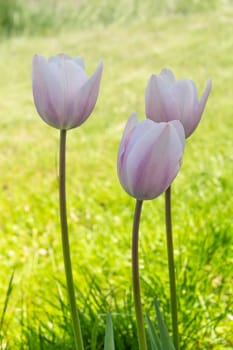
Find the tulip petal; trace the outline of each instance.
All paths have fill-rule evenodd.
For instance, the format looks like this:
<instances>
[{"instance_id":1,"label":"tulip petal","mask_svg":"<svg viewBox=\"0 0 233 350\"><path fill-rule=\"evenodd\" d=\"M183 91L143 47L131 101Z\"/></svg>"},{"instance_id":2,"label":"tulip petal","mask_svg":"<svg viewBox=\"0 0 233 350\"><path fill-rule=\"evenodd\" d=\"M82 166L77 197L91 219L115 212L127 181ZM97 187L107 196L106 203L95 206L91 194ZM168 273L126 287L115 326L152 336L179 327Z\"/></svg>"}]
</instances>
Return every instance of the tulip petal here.
<instances>
[{"instance_id":1,"label":"tulip petal","mask_svg":"<svg viewBox=\"0 0 233 350\"><path fill-rule=\"evenodd\" d=\"M62 91L60 93L56 93L57 98L61 97L60 98L63 103L63 106L61 106L61 102L57 101L58 111L60 123L60 127L65 129L72 128L75 123L79 123L79 119L76 114L76 100L80 98L80 90L84 85L88 79L87 75L81 66L77 64L71 59L62 59L60 63L60 68L56 65L50 64L50 71L55 73L52 85L53 92L54 94L54 81L56 81L56 77L59 78L60 83L59 85Z\"/></svg>"},{"instance_id":2,"label":"tulip petal","mask_svg":"<svg viewBox=\"0 0 233 350\"><path fill-rule=\"evenodd\" d=\"M200 101L198 105L197 112L197 118L199 118L199 121L201 117L208 99L212 86L212 80L210 79L209 78L204 92Z\"/></svg>"},{"instance_id":3,"label":"tulip petal","mask_svg":"<svg viewBox=\"0 0 233 350\"><path fill-rule=\"evenodd\" d=\"M183 153L183 146L175 129L170 123L161 123L156 127L158 133L154 139L154 130L145 135L144 142L145 146L145 154L141 154L139 159L141 160L138 164L138 166L135 172L136 176L134 180L134 192L137 198L142 199L151 199L157 197L167 189L177 174L179 169ZM147 143L145 144L146 139Z\"/></svg>"},{"instance_id":4,"label":"tulip petal","mask_svg":"<svg viewBox=\"0 0 233 350\"><path fill-rule=\"evenodd\" d=\"M128 179L126 171L121 171L125 169L125 156L127 152L128 145L132 131L136 126L139 123L137 113L133 112L128 119L127 123L126 124L122 138L119 149L118 154L117 169L119 178L122 179L122 183L127 183Z\"/></svg>"},{"instance_id":5,"label":"tulip petal","mask_svg":"<svg viewBox=\"0 0 233 350\"><path fill-rule=\"evenodd\" d=\"M209 79L208 80L205 91L204 92L200 101L199 106L199 113L202 114L208 98L212 87L212 81L213 80Z\"/></svg>"},{"instance_id":6,"label":"tulip petal","mask_svg":"<svg viewBox=\"0 0 233 350\"><path fill-rule=\"evenodd\" d=\"M33 95L36 107L39 114L43 120L51 125L53 124L50 119L52 115L57 114L50 99L48 90L47 79L50 74L48 67L48 64L44 57L40 55L34 55L32 65L32 79Z\"/></svg>"},{"instance_id":7,"label":"tulip petal","mask_svg":"<svg viewBox=\"0 0 233 350\"><path fill-rule=\"evenodd\" d=\"M176 176L180 168L184 149L185 138L184 131L182 141L181 138L181 132L178 136L177 129L172 123L168 123L164 128L163 132L157 143L157 149L156 147L157 155L157 162L156 177L154 177L154 187L156 183L158 187L156 195L157 196L165 191L170 185Z\"/></svg>"},{"instance_id":8,"label":"tulip petal","mask_svg":"<svg viewBox=\"0 0 233 350\"><path fill-rule=\"evenodd\" d=\"M59 54L49 58L48 61L43 57L39 55L33 56L32 69L32 76L33 94L36 107L39 114L44 121L56 128L61 129L69 129L79 125L86 119L93 109L97 99L102 71L102 63L98 66L96 71L89 80L85 70L83 61L80 57L72 58L65 54Z\"/></svg>"},{"instance_id":9,"label":"tulip petal","mask_svg":"<svg viewBox=\"0 0 233 350\"><path fill-rule=\"evenodd\" d=\"M82 57L76 56L78 57L73 58L73 61L77 64L82 68L83 68L84 71L85 69L85 63Z\"/></svg>"},{"instance_id":10,"label":"tulip petal","mask_svg":"<svg viewBox=\"0 0 233 350\"><path fill-rule=\"evenodd\" d=\"M178 80L173 86L172 91L172 93L177 102L177 106L179 106L179 117L176 119L179 119L183 125L185 130L186 138L192 131L193 119L195 119L195 110L196 106L198 103L197 90L195 85L193 81L185 78L185 79Z\"/></svg>"},{"instance_id":11,"label":"tulip petal","mask_svg":"<svg viewBox=\"0 0 233 350\"><path fill-rule=\"evenodd\" d=\"M120 145L119 152L119 159L121 159L122 154L123 156L124 151L127 146L131 132L133 129L138 123L138 117L136 113L137 112L133 112L128 119L127 123L126 124L122 138Z\"/></svg>"},{"instance_id":12,"label":"tulip petal","mask_svg":"<svg viewBox=\"0 0 233 350\"><path fill-rule=\"evenodd\" d=\"M167 123L156 123L149 119L144 120L143 122L137 122L137 117L135 114L130 117L126 127L126 133L127 137L123 136L124 148L121 143L118 155L118 173L121 184L128 193L138 199L143 200L155 198L167 189L177 174L179 170L183 153L185 136L183 126L179 121L175 121Z\"/></svg>"},{"instance_id":13,"label":"tulip petal","mask_svg":"<svg viewBox=\"0 0 233 350\"><path fill-rule=\"evenodd\" d=\"M151 150L156 139L157 139L160 132L160 128L154 128L154 122L150 120L146 120L137 124L139 125L133 129L128 145L128 149L126 151L127 157L127 161L125 165L126 177L126 181L129 193L134 194L135 198L141 199L139 193L140 191L141 195L145 192L146 180L145 171L150 165L150 158L153 154Z\"/></svg>"},{"instance_id":14,"label":"tulip petal","mask_svg":"<svg viewBox=\"0 0 233 350\"><path fill-rule=\"evenodd\" d=\"M185 132L184 128L182 124L179 120L173 120L175 121L171 121L170 124L176 129L177 135L179 138L181 144L184 150L185 142Z\"/></svg>"},{"instance_id":15,"label":"tulip petal","mask_svg":"<svg viewBox=\"0 0 233 350\"><path fill-rule=\"evenodd\" d=\"M196 128L199 122L207 101L211 87L211 80L208 81L205 91L199 103L198 96L196 85L192 80L188 79L175 80L175 76L171 70L167 68L164 68L159 75L152 75L147 86L145 96L145 105L147 118L160 122L175 120L180 120L185 130L186 138L190 136Z\"/></svg>"},{"instance_id":16,"label":"tulip petal","mask_svg":"<svg viewBox=\"0 0 233 350\"><path fill-rule=\"evenodd\" d=\"M79 99L77 100L76 109L77 119L79 119L79 124L77 125L81 125L87 118L91 113L95 106L97 100L102 73L103 68L103 64L104 63L100 62L95 72L94 73L86 82L80 89L79 94Z\"/></svg>"},{"instance_id":17,"label":"tulip petal","mask_svg":"<svg viewBox=\"0 0 233 350\"><path fill-rule=\"evenodd\" d=\"M175 77L171 69L167 68L163 68L160 73L160 77L161 75L165 80L166 78L167 82L174 83L175 81Z\"/></svg>"},{"instance_id":18,"label":"tulip petal","mask_svg":"<svg viewBox=\"0 0 233 350\"><path fill-rule=\"evenodd\" d=\"M171 82L171 76L167 77L162 75L152 75L147 86L145 97L146 113L148 118L158 122L165 122L176 119L179 119L179 110L176 101L172 95L171 87L174 85ZM167 83L169 80L169 84Z\"/></svg>"},{"instance_id":19,"label":"tulip petal","mask_svg":"<svg viewBox=\"0 0 233 350\"><path fill-rule=\"evenodd\" d=\"M62 53L58 53L60 54L54 55L48 58L48 63L55 63L59 66L61 65L62 61L67 60L72 60L72 59L69 55Z\"/></svg>"},{"instance_id":20,"label":"tulip petal","mask_svg":"<svg viewBox=\"0 0 233 350\"><path fill-rule=\"evenodd\" d=\"M153 187L153 171L155 170L155 166L159 166L158 159L159 154L157 152L157 142L159 138L162 131L161 124L156 128L148 123L149 120L142 122L140 126L137 131L143 133L139 139L135 134L135 145L132 149L131 153L129 153L128 169L128 173L132 172L131 177L131 184L130 190L136 198L141 199L146 199L152 196L153 197L157 196L158 190L158 182ZM144 125L144 130L142 128Z\"/></svg>"}]
</instances>

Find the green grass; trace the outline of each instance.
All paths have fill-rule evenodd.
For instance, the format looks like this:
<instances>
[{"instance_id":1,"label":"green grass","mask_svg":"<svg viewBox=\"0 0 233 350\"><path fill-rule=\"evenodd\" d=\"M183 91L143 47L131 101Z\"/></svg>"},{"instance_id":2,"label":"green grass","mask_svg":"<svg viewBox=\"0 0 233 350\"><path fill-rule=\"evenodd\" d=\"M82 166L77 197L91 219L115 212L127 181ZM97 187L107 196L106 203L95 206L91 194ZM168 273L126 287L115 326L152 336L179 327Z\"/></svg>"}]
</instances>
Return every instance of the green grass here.
<instances>
[{"instance_id":1,"label":"green grass","mask_svg":"<svg viewBox=\"0 0 233 350\"><path fill-rule=\"evenodd\" d=\"M65 29L75 26L80 29L94 27L104 27L114 23L126 24L130 21L137 21L141 19L153 19L159 15L176 14L181 14L186 15L192 13L208 12L212 10L221 9L228 6L231 0L188 0L146 0L142 1L136 0L100 0L9 0L0 0L0 36L9 36L23 34L21 33L32 35L59 32Z\"/></svg>"},{"instance_id":2,"label":"green grass","mask_svg":"<svg viewBox=\"0 0 233 350\"><path fill-rule=\"evenodd\" d=\"M0 166L1 170L0 197L0 305L7 307L1 331L2 349L72 349L71 332L66 301L58 213L57 174L58 131L44 124L37 115L32 101L31 84L31 61L33 54L37 52L47 56L60 52L84 56L89 74L93 72L100 58L104 60L104 72L99 99L94 113L83 126L68 133L67 173L68 177L68 200L72 256L79 307L83 312L82 321L87 349L103 349L106 313L112 312L117 350L137 349L132 304L130 266L130 239L134 201L125 194L118 181L116 171L116 155L125 123L133 109L144 119L144 93L150 74L159 72L165 66L172 67L178 79L187 76L196 81L199 93L203 92L208 76L213 78L213 88L202 121L194 135L188 140L182 168L173 186L174 239L179 301L179 312L182 350L201 349L228 350L232 348L232 244L233 238L232 209L233 205L232 110L233 62L231 52L233 41L232 17L233 8L229 7L216 11L186 15L178 14L151 18L143 17L130 22L114 23L107 27L97 26L80 30L79 25L45 36L24 36L2 39L0 49L1 94L0 105ZM145 203L142 214L140 254L144 307L153 320L154 314L153 300L155 295L160 299L165 317L170 329L169 317L168 284L164 226L163 196L156 200ZM13 288L7 305L5 297L11 274L14 270Z\"/></svg>"}]
</instances>

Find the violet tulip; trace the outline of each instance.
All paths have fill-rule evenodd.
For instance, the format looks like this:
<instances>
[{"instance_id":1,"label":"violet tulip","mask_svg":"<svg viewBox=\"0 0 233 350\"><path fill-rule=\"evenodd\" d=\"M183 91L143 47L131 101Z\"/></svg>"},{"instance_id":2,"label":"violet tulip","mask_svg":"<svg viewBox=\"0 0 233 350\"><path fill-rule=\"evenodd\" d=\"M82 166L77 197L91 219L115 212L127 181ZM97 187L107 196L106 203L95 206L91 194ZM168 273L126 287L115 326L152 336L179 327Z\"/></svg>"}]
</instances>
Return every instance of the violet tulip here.
<instances>
[{"instance_id":1,"label":"violet tulip","mask_svg":"<svg viewBox=\"0 0 233 350\"><path fill-rule=\"evenodd\" d=\"M147 117L157 122L167 122L173 120L180 120L184 127L186 139L192 134L196 128L200 120L206 104L212 85L211 79L208 80L205 90L200 100L198 100L198 95L195 83L191 80L186 78L176 81L173 72L169 69L163 69L159 75L152 75L147 86L145 97L145 108Z\"/></svg>"},{"instance_id":2,"label":"violet tulip","mask_svg":"<svg viewBox=\"0 0 233 350\"><path fill-rule=\"evenodd\" d=\"M47 60L41 55L36 54L33 58L32 67L32 77L33 93L35 105L39 114L44 121L50 125L58 129L65 130L74 128L80 125L86 120L93 110L97 100L102 72L103 66L101 62L92 76L89 79L85 71L84 64L81 58L72 58L65 54L59 54L51 57Z\"/></svg>"},{"instance_id":3,"label":"violet tulip","mask_svg":"<svg viewBox=\"0 0 233 350\"><path fill-rule=\"evenodd\" d=\"M84 68L84 63L81 58L72 58L64 54L59 54L51 57L47 61L42 55L36 55L33 57L32 70L32 77L33 93L35 105L39 114L44 121L50 125L60 130L59 167L59 193L60 215L61 233L63 254L64 266L66 277L67 291L73 326L74 346L74 350L84 350L84 347L78 309L76 303L75 291L72 268L69 238L66 201L66 138L67 130L81 125L88 117L91 113L95 105L97 100L102 72L102 63L100 63L92 76L89 79Z\"/></svg>"},{"instance_id":4,"label":"violet tulip","mask_svg":"<svg viewBox=\"0 0 233 350\"><path fill-rule=\"evenodd\" d=\"M184 148L185 140L184 128L180 122L176 121L157 123L149 119L139 122L135 112L130 117L126 125L120 146L118 156L118 175L121 183L126 192L139 200L146 200L155 198L165 191L170 185L176 176L180 168Z\"/></svg>"}]
</instances>

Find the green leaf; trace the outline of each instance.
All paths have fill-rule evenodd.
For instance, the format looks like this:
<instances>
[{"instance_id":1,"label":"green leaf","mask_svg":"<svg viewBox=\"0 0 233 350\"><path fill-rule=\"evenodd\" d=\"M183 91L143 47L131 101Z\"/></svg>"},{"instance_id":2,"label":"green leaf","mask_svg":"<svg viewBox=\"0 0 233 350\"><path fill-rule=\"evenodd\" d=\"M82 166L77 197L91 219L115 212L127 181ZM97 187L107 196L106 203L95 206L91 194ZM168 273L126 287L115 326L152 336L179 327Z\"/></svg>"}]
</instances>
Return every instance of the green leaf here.
<instances>
[{"instance_id":1,"label":"green leaf","mask_svg":"<svg viewBox=\"0 0 233 350\"><path fill-rule=\"evenodd\" d=\"M93 325L91 333L91 350L96 350L97 348L97 342L98 326L98 320L97 317Z\"/></svg>"},{"instance_id":2,"label":"green leaf","mask_svg":"<svg viewBox=\"0 0 233 350\"><path fill-rule=\"evenodd\" d=\"M114 339L113 326L112 321L111 314L107 314L106 327L105 335L104 350L115 350Z\"/></svg>"},{"instance_id":3,"label":"green leaf","mask_svg":"<svg viewBox=\"0 0 233 350\"><path fill-rule=\"evenodd\" d=\"M159 308L159 305L156 299L155 302L155 306L157 318L160 335L161 345L161 350L175 350L175 348L171 340L169 335L168 330L164 321L163 317Z\"/></svg>"},{"instance_id":4,"label":"green leaf","mask_svg":"<svg viewBox=\"0 0 233 350\"><path fill-rule=\"evenodd\" d=\"M152 322L149 317L150 316L146 316L146 321L147 321L149 337L151 345L151 349L154 350L161 350L161 344L158 335Z\"/></svg>"},{"instance_id":5,"label":"green leaf","mask_svg":"<svg viewBox=\"0 0 233 350\"><path fill-rule=\"evenodd\" d=\"M0 330L1 330L3 326L6 313L10 297L10 296L12 292L13 287L14 271L13 271L10 278L8 285L7 293L6 294L5 301L3 307L2 313L0 319Z\"/></svg>"}]
</instances>

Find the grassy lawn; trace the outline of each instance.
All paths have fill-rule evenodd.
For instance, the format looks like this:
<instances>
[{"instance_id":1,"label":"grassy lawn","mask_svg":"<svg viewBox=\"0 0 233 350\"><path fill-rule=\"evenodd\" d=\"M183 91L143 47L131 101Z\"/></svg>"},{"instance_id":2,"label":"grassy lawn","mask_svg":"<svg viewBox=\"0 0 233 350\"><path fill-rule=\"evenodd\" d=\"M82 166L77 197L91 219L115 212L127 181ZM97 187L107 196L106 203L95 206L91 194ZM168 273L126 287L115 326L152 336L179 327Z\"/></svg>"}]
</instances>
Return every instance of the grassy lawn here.
<instances>
[{"instance_id":1,"label":"grassy lawn","mask_svg":"<svg viewBox=\"0 0 233 350\"><path fill-rule=\"evenodd\" d=\"M47 56L63 51L73 56L79 55L85 57L88 73L92 73L101 58L104 62L104 71L99 98L94 113L83 126L68 133L67 170L68 204L72 255L79 307L83 311L82 324L84 329L86 349L102 349L106 311L112 313L116 340L116 350L138 349L135 340L135 326L132 306L130 261L131 231L134 201L125 194L119 183L116 172L117 151L126 120L132 111L137 111L141 119L144 118L144 93L150 74L159 72L164 67L171 67L178 78L189 77L195 81L200 95L209 77L213 78L213 87L202 121L194 135L187 142L182 168L173 186L174 237L179 303L179 313L182 350L200 349L229 350L233 348L232 329L232 256L233 230L232 215L233 199L232 112L233 62L233 28L232 24L233 8L229 7L220 11L182 15L161 16L88 29L75 28L44 36L21 36L0 40L0 74L1 80L0 117L0 180L0 313L3 308L8 282L14 270L13 288L1 331L1 349L72 349L65 290L58 212L57 173L58 131L44 124L37 115L32 99L31 84L31 59L35 52ZM146 311L154 318L153 299L155 295L159 298L169 327L169 295L164 225L163 196L156 200L144 203L141 228L140 257L143 299ZM98 343L95 348L95 337Z\"/></svg>"}]
</instances>

